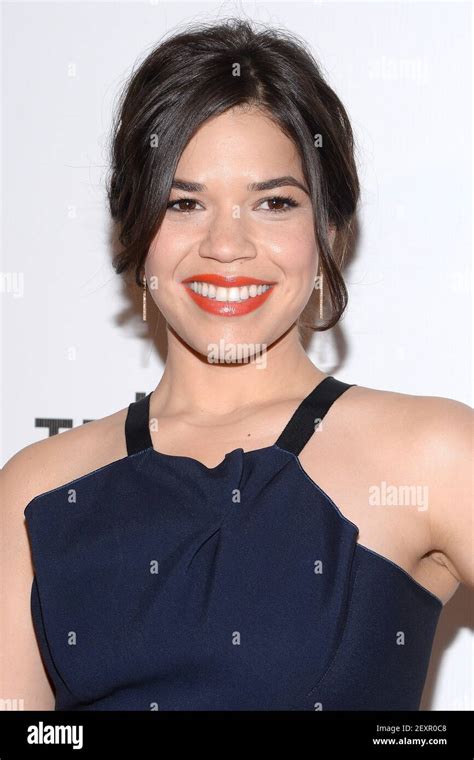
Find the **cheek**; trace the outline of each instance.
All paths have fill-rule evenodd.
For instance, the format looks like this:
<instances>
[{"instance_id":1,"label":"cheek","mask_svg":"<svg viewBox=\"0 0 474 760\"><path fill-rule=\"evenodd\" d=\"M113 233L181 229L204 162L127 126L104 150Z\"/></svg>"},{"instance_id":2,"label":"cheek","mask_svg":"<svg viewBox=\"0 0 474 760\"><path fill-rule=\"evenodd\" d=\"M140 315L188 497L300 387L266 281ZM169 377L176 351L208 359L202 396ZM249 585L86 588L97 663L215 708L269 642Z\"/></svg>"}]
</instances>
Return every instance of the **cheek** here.
<instances>
[{"instance_id":1,"label":"cheek","mask_svg":"<svg viewBox=\"0 0 474 760\"><path fill-rule=\"evenodd\" d=\"M155 239L149 249L145 264L145 272L148 282L154 282L158 286L154 295L155 300L159 301L161 287L164 296L166 286L172 285L175 275L175 271L179 264L181 258L173 248L171 237L167 246L166 236L159 234Z\"/></svg>"},{"instance_id":2,"label":"cheek","mask_svg":"<svg viewBox=\"0 0 474 760\"><path fill-rule=\"evenodd\" d=\"M318 261L318 251L313 241L305 241L298 246L292 247L292 251L285 250L278 259L285 278L291 288L296 286L304 290L313 283L317 273Z\"/></svg>"},{"instance_id":3,"label":"cheek","mask_svg":"<svg viewBox=\"0 0 474 760\"><path fill-rule=\"evenodd\" d=\"M272 259L279 264L282 275L282 288L280 294L281 300L288 308L293 318L297 317L303 310L312 296L318 269L318 250L313 240L306 240L290 251L286 248L281 254L281 258L276 257Z\"/></svg>"},{"instance_id":4,"label":"cheek","mask_svg":"<svg viewBox=\"0 0 474 760\"><path fill-rule=\"evenodd\" d=\"M148 296L152 299L156 306L162 311L167 309L166 305L169 298L167 291L169 288L166 284L169 280L169 274L163 264L163 257L155 254L150 249L145 264L145 272L147 283Z\"/></svg>"},{"instance_id":5,"label":"cheek","mask_svg":"<svg viewBox=\"0 0 474 760\"><path fill-rule=\"evenodd\" d=\"M300 219L298 225L286 226L274 225L276 229L269 232L266 239L262 244L272 259L282 270L287 277L299 279L310 276L317 265L318 259L318 246L312 222L306 218Z\"/></svg>"}]
</instances>

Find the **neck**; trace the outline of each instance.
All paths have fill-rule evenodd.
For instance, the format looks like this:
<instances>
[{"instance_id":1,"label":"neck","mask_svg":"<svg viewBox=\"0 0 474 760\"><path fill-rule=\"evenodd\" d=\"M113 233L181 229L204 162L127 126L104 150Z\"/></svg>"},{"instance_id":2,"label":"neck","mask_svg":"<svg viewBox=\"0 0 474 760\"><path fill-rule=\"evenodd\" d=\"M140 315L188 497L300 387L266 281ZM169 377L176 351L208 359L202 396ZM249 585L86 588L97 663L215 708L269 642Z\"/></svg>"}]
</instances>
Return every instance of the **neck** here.
<instances>
[{"instance_id":1,"label":"neck","mask_svg":"<svg viewBox=\"0 0 474 760\"><path fill-rule=\"evenodd\" d=\"M178 414L203 417L228 416L245 406L249 407L269 404L285 399L303 397L326 375L311 362L299 340L296 325L264 351L256 348L254 358L240 357L231 351L232 363L223 362L221 357L227 355L222 347L219 362L218 357L220 347L216 345L216 354L209 354L209 359L195 351L182 341L172 329L168 328L168 352L164 372L153 394L153 402L156 414L165 409L168 415Z\"/></svg>"}]
</instances>

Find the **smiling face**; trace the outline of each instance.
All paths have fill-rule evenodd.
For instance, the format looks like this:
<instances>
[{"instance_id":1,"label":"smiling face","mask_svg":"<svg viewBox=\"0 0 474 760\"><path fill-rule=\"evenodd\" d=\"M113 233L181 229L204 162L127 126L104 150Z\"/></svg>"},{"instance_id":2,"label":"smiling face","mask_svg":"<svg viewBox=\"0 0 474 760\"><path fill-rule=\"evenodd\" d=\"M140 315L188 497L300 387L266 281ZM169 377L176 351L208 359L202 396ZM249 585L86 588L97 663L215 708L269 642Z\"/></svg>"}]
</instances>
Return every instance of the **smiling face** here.
<instances>
[{"instance_id":1,"label":"smiling face","mask_svg":"<svg viewBox=\"0 0 474 760\"><path fill-rule=\"evenodd\" d=\"M169 325L185 343L201 354L208 355L210 344L252 344L270 346L293 326L310 298L318 268L318 251L314 231L313 210L300 159L293 143L262 111L246 109L230 110L207 121L190 141L180 157L165 217L148 253L145 272L152 296Z\"/></svg>"}]
</instances>

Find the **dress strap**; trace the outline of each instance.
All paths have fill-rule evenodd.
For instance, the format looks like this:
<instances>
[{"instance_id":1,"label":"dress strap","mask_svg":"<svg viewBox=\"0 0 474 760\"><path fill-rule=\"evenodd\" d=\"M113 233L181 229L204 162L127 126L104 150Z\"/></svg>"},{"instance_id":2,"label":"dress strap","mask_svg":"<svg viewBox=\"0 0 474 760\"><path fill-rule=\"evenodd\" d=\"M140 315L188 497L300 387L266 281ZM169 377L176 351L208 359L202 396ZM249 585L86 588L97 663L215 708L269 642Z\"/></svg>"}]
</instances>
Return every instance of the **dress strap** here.
<instances>
[{"instance_id":1,"label":"dress strap","mask_svg":"<svg viewBox=\"0 0 474 760\"><path fill-rule=\"evenodd\" d=\"M125 435L128 456L153 446L149 426L149 414L151 391L148 395L144 395L138 400L129 404L125 425Z\"/></svg>"},{"instance_id":2,"label":"dress strap","mask_svg":"<svg viewBox=\"0 0 474 760\"><path fill-rule=\"evenodd\" d=\"M321 381L301 403L294 413L276 442L277 446L297 455L299 454L315 431L316 425L325 415L331 406L342 393L355 384L348 384L329 376ZM129 404L125 425L125 436L128 456L153 446L149 426L151 392L136 401Z\"/></svg>"},{"instance_id":3,"label":"dress strap","mask_svg":"<svg viewBox=\"0 0 474 760\"><path fill-rule=\"evenodd\" d=\"M336 379L332 376L328 376L318 383L311 393L304 399L296 410L276 442L277 446L296 455L300 453L315 431L316 427L326 414L331 406L347 389L357 384L345 383Z\"/></svg>"}]
</instances>

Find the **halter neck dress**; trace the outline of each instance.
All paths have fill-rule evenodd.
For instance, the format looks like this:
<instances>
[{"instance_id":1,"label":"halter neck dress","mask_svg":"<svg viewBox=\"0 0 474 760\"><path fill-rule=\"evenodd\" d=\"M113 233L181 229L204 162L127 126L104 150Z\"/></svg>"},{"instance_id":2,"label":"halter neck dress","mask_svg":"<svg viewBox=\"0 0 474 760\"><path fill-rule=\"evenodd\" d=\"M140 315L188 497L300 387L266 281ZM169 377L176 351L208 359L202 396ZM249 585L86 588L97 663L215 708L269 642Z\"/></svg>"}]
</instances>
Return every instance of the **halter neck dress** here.
<instances>
[{"instance_id":1,"label":"halter neck dress","mask_svg":"<svg viewBox=\"0 0 474 760\"><path fill-rule=\"evenodd\" d=\"M236 447L218 465L210 468L192 457L163 454L153 448L149 427L150 393L129 404L125 426L127 456L33 498L24 509L35 571L31 591L31 612L40 652L55 690L55 710L266 710L418 710L442 602L395 562L358 543L359 528L343 514L330 497L302 469L298 456L331 406L351 385L328 376L301 402L275 444L248 452Z\"/></svg>"}]
</instances>

